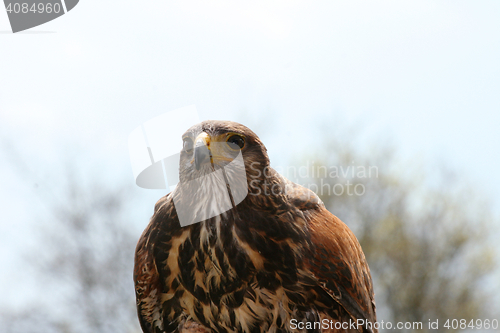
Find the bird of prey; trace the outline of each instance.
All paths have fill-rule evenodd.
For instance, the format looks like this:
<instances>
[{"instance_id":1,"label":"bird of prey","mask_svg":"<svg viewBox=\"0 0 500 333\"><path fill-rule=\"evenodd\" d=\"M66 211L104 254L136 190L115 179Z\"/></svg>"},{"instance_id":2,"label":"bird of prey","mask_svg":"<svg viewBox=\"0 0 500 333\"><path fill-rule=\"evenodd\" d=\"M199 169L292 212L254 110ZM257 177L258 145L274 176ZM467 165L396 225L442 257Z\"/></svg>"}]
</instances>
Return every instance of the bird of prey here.
<instances>
[{"instance_id":1,"label":"bird of prey","mask_svg":"<svg viewBox=\"0 0 500 333\"><path fill-rule=\"evenodd\" d=\"M188 129L183 136L183 148L180 154L179 183L175 189L156 203L153 215L136 247L134 276L138 315L144 333L182 332L186 333L231 332L344 332L376 333L375 301L370 271L358 240L343 222L327 210L315 193L288 180L271 168L265 146L256 134L243 125L228 121L205 121ZM206 201L214 202L209 193L214 182L204 180L203 176L226 169L237 154L241 154L244 164L246 197L236 200L230 194L231 208L218 214ZM209 218L181 227L178 210L187 208L195 216ZM228 193L234 193L235 184L227 181L231 171L225 170L224 177ZM195 194L192 187L182 185L200 179L201 192Z\"/></svg>"}]
</instances>

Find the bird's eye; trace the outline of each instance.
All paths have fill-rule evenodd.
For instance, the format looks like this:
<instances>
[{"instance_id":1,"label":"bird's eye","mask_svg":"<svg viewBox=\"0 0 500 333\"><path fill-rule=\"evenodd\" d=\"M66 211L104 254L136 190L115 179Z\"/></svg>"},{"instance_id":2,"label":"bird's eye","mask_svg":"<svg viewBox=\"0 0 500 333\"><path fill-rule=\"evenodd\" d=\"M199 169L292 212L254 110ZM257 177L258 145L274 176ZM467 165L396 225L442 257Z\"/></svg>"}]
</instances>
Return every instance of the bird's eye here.
<instances>
[{"instance_id":1,"label":"bird's eye","mask_svg":"<svg viewBox=\"0 0 500 333\"><path fill-rule=\"evenodd\" d=\"M190 138L184 138L183 141L183 150L189 154L192 153L193 149L193 140Z\"/></svg>"},{"instance_id":2,"label":"bird's eye","mask_svg":"<svg viewBox=\"0 0 500 333\"><path fill-rule=\"evenodd\" d=\"M228 147L229 145L231 149L236 150L243 149L245 142L244 138L239 135L232 135L228 137L227 141Z\"/></svg>"}]
</instances>

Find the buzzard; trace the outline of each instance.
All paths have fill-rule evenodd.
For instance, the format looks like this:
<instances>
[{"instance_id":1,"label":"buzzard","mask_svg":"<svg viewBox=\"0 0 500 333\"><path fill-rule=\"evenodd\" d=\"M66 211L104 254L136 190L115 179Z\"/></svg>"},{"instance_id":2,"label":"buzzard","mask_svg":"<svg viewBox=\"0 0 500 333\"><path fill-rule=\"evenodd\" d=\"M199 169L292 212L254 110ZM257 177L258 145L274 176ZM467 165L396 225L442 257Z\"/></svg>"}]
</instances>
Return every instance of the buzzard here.
<instances>
[{"instance_id":1,"label":"buzzard","mask_svg":"<svg viewBox=\"0 0 500 333\"><path fill-rule=\"evenodd\" d=\"M355 236L343 222L327 210L321 200L311 191L286 179L271 168L265 146L255 133L243 125L228 121L205 121L188 129L183 136L183 148L180 154L179 185L156 203L153 215L136 247L134 276L138 315L144 333L186 332L377 332L374 295L371 276L364 254ZM192 187L182 185L223 169L226 189L231 194L230 172L227 167L237 154L241 154L244 165L246 195L237 200L231 195L231 209L215 214L212 205L208 204L212 182L200 182L202 189L195 194ZM181 227L178 208L188 209L200 221Z\"/></svg>"}]
</instances>

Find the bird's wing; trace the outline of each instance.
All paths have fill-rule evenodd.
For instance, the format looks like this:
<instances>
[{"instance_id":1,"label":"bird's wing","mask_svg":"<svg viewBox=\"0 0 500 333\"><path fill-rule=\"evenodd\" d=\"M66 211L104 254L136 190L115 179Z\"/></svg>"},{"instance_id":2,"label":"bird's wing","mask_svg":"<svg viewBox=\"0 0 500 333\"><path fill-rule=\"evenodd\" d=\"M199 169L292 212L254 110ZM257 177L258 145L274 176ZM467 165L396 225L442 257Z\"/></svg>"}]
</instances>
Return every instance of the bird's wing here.
<instances>
[{"instance_id":1,"label":"bird's wing","mask_svg":"<svg viewBox=\"0 0 500 333\"><path fill-rule=\"evenodd\" d=\"M172 193L160 199L155 206L155 212L150 223L139 240L136 250L134 276L138 314L143 333L168 333L172 332L183 333L207 333L207 329L190 319L181 316L180 297L174 284L171 277L176 275L168 267L167 258L172 254L178 253L178 249L171 251L171 240L183 230L180 226L175 210L172 198Z\"/></svg>"},{"instance_id":2,"label":"bird's wing","mask_svg":"<svg viewBox=\"0 0 500 333\"><path fill-rule=\"evenodd\" d=\"M136 296L136 302L139 319L143 332L150 333L163 332L161 325L162 313L162 309L160 297L163 289L155 260L152 246L155 241L159 226L153 218L150 223L141 236L136 247L134 273L134 277ZM158 201L155 207L155 213L166 200L166 196Z\"/></svg>"},{"instance_id":3,"label":"bird's wing","mask_svg":"<svg viewBox=\"0 0 500 333\"><path fill-rule=\"evenodd\" d=\"M347 312L353 321L361 319L375 323L376 319L374 295L370 271L363 252L359 243L352 231L338 218L327 210L319 198L311 191L301 186L287 181L287 194L291 202L302 211L307 221L312 245L312 252L305 262L307 270L313 275L318 282L321 289ZM327 310L324 315L333 316ZM371 332L364 329L360 331Z\"/></svg>"}]
</instances>

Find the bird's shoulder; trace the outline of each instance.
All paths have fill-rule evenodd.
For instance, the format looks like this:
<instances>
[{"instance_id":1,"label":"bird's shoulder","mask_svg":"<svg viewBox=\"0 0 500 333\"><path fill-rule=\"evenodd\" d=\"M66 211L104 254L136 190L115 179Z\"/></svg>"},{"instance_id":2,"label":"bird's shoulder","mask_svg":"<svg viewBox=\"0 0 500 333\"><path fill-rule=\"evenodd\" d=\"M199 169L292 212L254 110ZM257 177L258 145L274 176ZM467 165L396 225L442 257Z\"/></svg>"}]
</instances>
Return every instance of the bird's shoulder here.
<instances>
[{"instance_id":1,"label":"bird's shoulder","mask_svg":"<svg viewBox=\"0 0 500 333\"><path fill-rule=\"evenodd\" d=\"M307 188L293 182L281 175L277 175L280 177L281 181L284 186L285 192L289 203L293 206L301 211L305 212L314 209L318 209L324 205L322 201L314 192Z\"/></svg>"}]
</instances>

